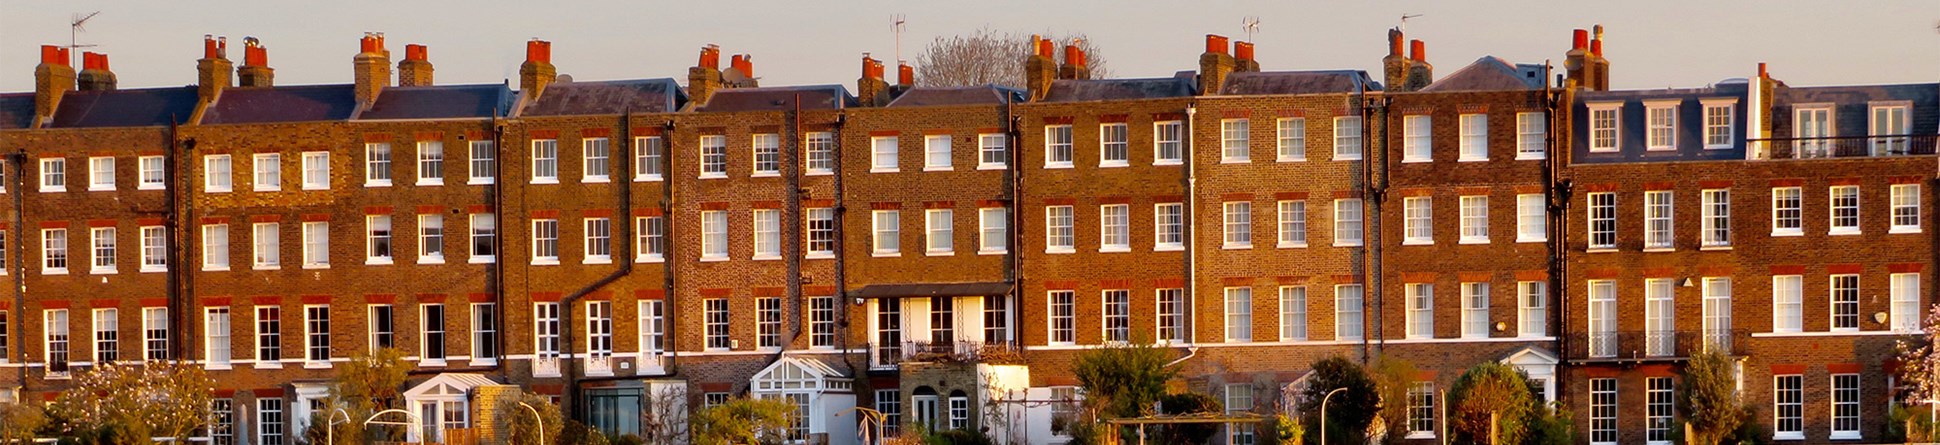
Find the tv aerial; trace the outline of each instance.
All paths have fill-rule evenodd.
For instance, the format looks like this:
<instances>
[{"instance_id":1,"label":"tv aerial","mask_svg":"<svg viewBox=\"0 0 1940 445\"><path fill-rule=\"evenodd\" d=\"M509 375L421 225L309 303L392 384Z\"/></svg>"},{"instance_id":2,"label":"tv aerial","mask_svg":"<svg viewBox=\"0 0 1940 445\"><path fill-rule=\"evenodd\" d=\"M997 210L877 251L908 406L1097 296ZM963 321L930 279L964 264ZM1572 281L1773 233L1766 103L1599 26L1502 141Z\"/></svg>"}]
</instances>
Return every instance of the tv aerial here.
<instances>
[{"instance_id":1,"label":"tv aerial","mask_svg":"<svg viewBox=\"0 0 1940 445\"><path fill-rule=\"evenodd\" d=\"M1243 27L1244 31L1247 35L1247 41L1251 43L1254 39L1254 34L1258 31L1260 20L1258 16L1248 16L1243 18Z\"/></svg>"},{"instance_id":2,"label":"tv aerial","mask_svg":"<svg viewBox=\"0 0 1940 445\"><path fill-rule=\"evenodd\" d=\"M98 46L91 44L83 45L78 43L78 32L84 31L86 22L99 15L101 11L95 11L84 15L79 13L71 14L70 29L70 43L66 48L73 49L86 48ZM80 55L75 51L70 51L70 59ZM74 66L74 61L70 60L70 66Z\"/></svg>"}]
</instances>

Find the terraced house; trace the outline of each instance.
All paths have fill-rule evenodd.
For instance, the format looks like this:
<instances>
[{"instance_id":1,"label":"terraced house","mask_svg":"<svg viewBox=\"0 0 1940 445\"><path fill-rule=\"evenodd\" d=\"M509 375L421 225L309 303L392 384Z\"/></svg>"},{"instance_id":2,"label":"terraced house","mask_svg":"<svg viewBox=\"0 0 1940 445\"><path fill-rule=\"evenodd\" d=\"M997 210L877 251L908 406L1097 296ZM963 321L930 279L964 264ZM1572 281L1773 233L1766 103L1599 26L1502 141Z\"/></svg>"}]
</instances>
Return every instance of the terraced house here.
<instances>
[{"instance_id":1,"label":"terraced house","mask_svg":"<svg viewBox=\"0 0 1940 445\"><path fill-rule=\"evenodd\" d=\"M1611 91L1601 32L1577 30L1561 70L1484 56L1437 78L1423 43L1391 30L1380 76L1352 69L1265 71L1249 43L1209 34L1196 68L1157 78L1093 78L1082 50L1033 41L1022 86L923 87L910 68L863 57L856 85L761 86L753 57L706 46L685 77L580 81L557 75L548 41L529 40L517 84L436 85L428 48L412 44L394 65L381 33L360 39L350 84L276 85L263 42L245 40L242 67L228 61L226 38L206 37L196 86L120 89L105 55L87 53L78 73L62 48L44 46L33 92L0 94L0 208L0 275L0 402L33 404L69 387L73 375L99 363L183 359L207 368L219 384L210 441L270 445L292 442L323 404L331 369L361 351L398 347L414 367L402 404L430 426L411 430L410 441L446 442L448 430L495 427L498 401L520 389L553 396L575 418L612 433L663 434L689 411L739 396L785 399L798 407L790 437L805 443L858 443L856 406L882 411L889 434L907 425L984 431L1006 443L1057 443L1081 393L1069 367L1087 347L1150 342L1174 354L1188 388L1219 397L1230 412L1292 410L1315 360L1403 357L1422 369L1406 400L1405 442L1440 441L1442 394L1467 367L1490 360L1515 365L1540 383L1540 396L1573 409L1583 443L1662 443L1674 435L1676 370L1698 350L1723 350L1735 358L1742 393L1778 442L1820 443L1881 438L1897 394L1893 342L1917 330L1930 302L1933 231L1927 223L1940 129L1940 84L1792 87L1765 73L1684 89ZM1255 431L1235 425L1219 440L1249 445Z\"/></svg>"}]
</instances>

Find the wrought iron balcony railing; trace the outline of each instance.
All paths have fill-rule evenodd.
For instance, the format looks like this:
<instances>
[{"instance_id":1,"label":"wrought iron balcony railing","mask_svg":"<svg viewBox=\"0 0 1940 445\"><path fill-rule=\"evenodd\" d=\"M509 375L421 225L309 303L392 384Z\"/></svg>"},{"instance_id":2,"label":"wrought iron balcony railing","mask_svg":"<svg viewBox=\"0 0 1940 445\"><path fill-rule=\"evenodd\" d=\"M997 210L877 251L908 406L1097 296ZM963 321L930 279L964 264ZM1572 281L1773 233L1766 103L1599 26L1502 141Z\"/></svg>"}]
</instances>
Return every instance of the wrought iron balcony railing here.
<instances>
[{"instance_id":1,"label":"wrought iron balcony railing","mask_svg":"<svg viewBox=\"0 0 1940 445\"><path fill-rule=\"evenodd\" d=\"M1911 135L1861 136L1817 137L1754 139L1747 140L1754 153L1754 157L1761 159L1800 159L1823 158L1881 157L1892 156L1931 155L1936 153L1936 146L1940 146L1940 135L1930 134ZM1755 154L1762 150L1763 156Z\"/></svg>"}]
</instances>

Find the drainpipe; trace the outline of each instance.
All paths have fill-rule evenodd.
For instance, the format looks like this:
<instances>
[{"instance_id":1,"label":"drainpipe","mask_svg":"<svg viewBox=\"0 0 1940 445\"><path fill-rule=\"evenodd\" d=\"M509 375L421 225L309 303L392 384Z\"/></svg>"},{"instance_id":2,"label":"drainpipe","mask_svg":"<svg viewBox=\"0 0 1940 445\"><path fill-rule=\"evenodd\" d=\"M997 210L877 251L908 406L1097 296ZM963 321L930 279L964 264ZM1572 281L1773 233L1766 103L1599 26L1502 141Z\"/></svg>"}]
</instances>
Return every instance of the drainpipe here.
<instances>
[{"instance_id":1,"label":"drainpipe","mask_svg":"<svg viewBox=\"0 0 1940 445\"><path fill-rule=\"evenodd\" d=\"M1183 225L1182 241L1185 251L1185 291L1188 298L1187 310L1192 313L1187 316L1184 328L1188 334L1187 344L1197 345L1197 298L1198 294L1196 278L1198 245L1196 241L1196 201L1195 197L1197 177L1196 172L1196 100L1188 102L1184 127L1184 152L1182 159L1185 165L1186 174L1183 180L1185 192L1182 197Z\"/></svg>"},{"instance_id":2,"label":"drainpipe","mask_svg":"<svg viewBox=\"0 0 1940 445\"><path fill-rule=\"evenodd\" d=\"M792 127L783 130L779 136L785 135L794 139L795 150L782 150L780 162L793 167L784 170L785 196L779 219L783 237L781 244L787 275L784 294L787 304L783 316L788 322L789 336L768 359L763 368L772 365L784 356L788 350L801 336L801 281L802 275L800 250L798 245L801 241L800 201L801 197L800 175L802 166L799 159L801 116L800 93L795 93L794 98L794 109L791 113L785 112L784 123Z\"/></svg>"},{"instance_id":3,"label":"drainpipe","mask_svg":"<svg viewBox=\"0 0 1940 445\"><path fill-rule=\"evenodd\" d=\"M1367 326L1363 325L1362 352L1363 365L1375 354L1385 350L1384 283L1384 255L1381 219L1386 190L1386 160L1390 127L1386 111L1393 99L1385 95L1370 100L1365 97L1366 89L1356 93L1362 119L1363 158L1361 162L1364 189L1363 206L1365 212L1363 216L1364 280L1362 305L1364 320L1372 320L1373 329L1370 337ZM1373 137L1372 125L1377 109L1381 111L1382 137L1377 140ZM1373 306L1372 317L1366 315L1370 300ZM1375 162L1381 162L1381 168L1377 171Z\"/></svg>"},{"instance_id":4,"label":"drainpipe","mask_svg":"<svg viewBox=\"0 0 1940 445\"><path fill-rule=\"evenodd\" d=\"M15 231L14 236L6 241L10 244L11 264L15 292L13 306L16 315L25 310L25 299L26 287L25 276L27 269L24 264L23 242L20 235L24 221L24 204L22 195L26 192L22 171L28 155L21 148L6 156L14 174L11 186L16 190L12 195L13 216L11 224ZM15 348L21 365L17 368L21 395L26 393L28 381L26 362L28 358L24 348ZM13 338L19 339L25 336L25 323L17 321L12 326L15 332Z\"/></svg>"},{"instance_id":5,"label":"drainpipe","mask_svg":"<svg viewBox=\"0 0 1940 445\"><path fill-rule=\"evenodd\" d=\"M661 266L663 270L663 295L665 299L662 321L664 328L661 345L668 357L663 366L663 376L678 375L678 361L680 348L672 340L678 338L677 333L678 326L667 313L678 307L675 266L677 264L676 249L668 247L662 250L663 260ZM663 151L660 168L662 175L661 185L663 194L659 206L662 216L663 239L673 239L675 224L671 224L671 211L674 206L674 176L671 162L675 139L673 133L676 127L674 120L668 119L662 125L662 143Z\"/></svg>"},{"instance_id":6,"label":"drainpipe","mask_svg":"<svg viewBox=\"0 0 1940 445\"><path fill-rule=\"evenodd\" d=\"M850 343L851 321L846 285L846 246L844 234L844 179L847 173L837 166L832 175L833 185L831 215L833 219L834 253L834 295L836 307L846 308L837 312L838 319L837 328L842 329L843 335L838 335L839 348L843 350L844 363L860 378L867 372L854 372L860 369L866 370L868 364L858 369L852 362L852 355L846 352L851 349ZM833 127L830 131L833 145L833 159L843 159L844 153L842 130L848 116L845 111L836 115ZM865 340L864 345L870 344Z\"/></svg>"},{"instance_id":7,"label":"drainpipe","mask_svg":"<svg viewBox=\"0 0 1940 445\"><path fill-rule=\"evenodd\" d=\"M1568 268L1567 260L1568 238L1568 210L1573 190L1572 181L1560 178L1566 163L1563 157L1568 155L1569 147L1558 146L1564 140L1557 137L1557 131L1573 131L1570 127L1558 125L1567 122L1568 104L1559 100L1559 95L1568 96L1569 92L1553 90L1549 83L1545 82L1543 95L1544 109L1549 123L1545 138L1546 154L1543 161L1544 185L1548 227L1548 280L1549 293L1555 301L1550 307L1548 318L1556 321L1554 330L1550 334L1556 338L1556 350L1559 356L1567 359L1567 349L1570 345L1569 337L1565 280ZM1551 67L1545 62L1545 79L1551 78ZM1562 393L1562 385L1557 391Z\"/></svg>"},{"instance_id":8,"label":"drainpipe","mask_svg":"<svg viewBox=\"0 0 1940 445\"><path fill-rule=\"evenodd\" d=\"M561 350L564 354L573 354L571 328L573 308L579 299L618 280L631 273L634 254L630 224L623 224L614 233L613 239L622 239L620 254L615 262L619 265L618 269L594 282L562 298L560 304L562 329ZM615 213L619 215L631 215L631 188L627 182L632 176L632 149L630 143L624 143L618 151L624 153L627 161L618 163L617 176L624 180L616 183L618 207ZM561 373L566 381L562 390L561 405L575 412L576 395L579 378L570 368L572 360L561 360ZM631 122L631 111L622 114L618 134L621 141L630 141L630 128L626 125ZM582 361L590 358L590 354L579 354Z\"/></svg>"},{"instance_id":9,"label":"drainpipe","mask_svg":"<svg viewBox=\"0 0 1940 445\"><path fill-rule=\"evenodd\" d=\"M1014 118L1014 95L1005 94L1000 119L1004 123L1003 131L1006 137L1006 163L1002 178L1004 190L1001 200L1009 206L1006 210L1007 228L1007 241L1004 262L1005 282L1010 285L1007 295L1010 319L1005 321L1009 331L1006 340L1012 343L1013 350L1022 351L1022 346L1017 321L1022 319L1023 303L1021 269L1022 252L1021 243L1021 182L1018 177L1019 169L1014 148L1018 134Z\"/></svg>"},{"instance_id":10,"label":"drainpipe","mask_svg":"<svg viewBox=\"0 0 1940 445\"><path fill-rule=\"evenodd\" d=\"M176 315L169 321L175 325L174 331L178 333L190 332L191 319L192 305L183 295L181 288L186 269L181 253L183 242L165 242L166 254L164 259L167 270L165 277L167 290L166 297L168 310ZM165 183L164 232L172 235L177 234L181 226L176 210L179 188ZM169 149L164 152L164 178L173 178L179 170L174 169L177 156L179 124L171 122L168 131ZM185 335L168 345L170 357L179 360L187 358L189 338Z\"/></svg>"},{"instance_id":11,"label":"drainpipe","mask_svg":"<svg viewBox=\"0 0 1940 445\"><path fill-rule=\"evenodd\" d=\"M499 357L495 357L500 376L510 381L503 364L506 357L507 335L502 334L508 332L506 321L504 259L508 257L505 253L503 242L505 229L501 207L504 201L503 176L503 168L505 156L496 156L493 168L493 183L489 186L491 199L490 208L493 219L495 235L493 239L494 249L494 260L490 266L492 276L490 280L495 307L494 322L501 334L496 336L496 347ZM491 133L492 148L495 152L503 153L504 125L496 106L492 118L489 122Z\"/></svg>"}]
</instances>

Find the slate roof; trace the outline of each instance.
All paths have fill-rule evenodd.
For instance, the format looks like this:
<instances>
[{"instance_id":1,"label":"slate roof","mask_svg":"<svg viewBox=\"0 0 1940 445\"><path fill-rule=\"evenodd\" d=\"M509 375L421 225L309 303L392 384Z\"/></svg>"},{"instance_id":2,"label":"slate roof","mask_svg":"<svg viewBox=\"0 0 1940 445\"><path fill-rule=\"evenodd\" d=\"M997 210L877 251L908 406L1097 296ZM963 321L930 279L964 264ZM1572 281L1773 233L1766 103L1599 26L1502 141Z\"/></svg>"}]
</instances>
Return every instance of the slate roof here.
<instances>
[{"instance_id":1,"label":"slate roof","mask_svg":"<svg viewBox=\"0 0 1940 445\"><path fill-rule=\"evenodd\" d=\"M1492 56L1485 56L1459 70L1434 82L1419 91L1430 92L1469 91L1511 91L1540 89L1544 87L1544 69L1542 65L1526 64L1512 64L1502 59Z\"/></svg>"},{"instance_id":2,"label":"slate roof","mask_svg":"<svg viewBox=\"0 0 1940 445\"><path fill-rule=\"evenodd\" d=\"M1907 101L1911 107L1907 116L1909 133L1924 134L1940 127L1940 100L1940 84L1925 83L1915 84L1802 87L1779 88L1775 93L1775 109L1770 117L1778 134L1791 135L1795 117L1792 111L1799 104L1832 103L1833 134L1837 136L1855 136L1871 134L1869 112L1873 101Z\"/></svg>"},{"instance_id":3,"label":"slate roof","mask_svg":"<svg viewBox=\"0 0 1940 445\"><path fill-rule=\"evenodd\" d=\"M326 85L287 86L225 89L212 107L205 112L201 124L237 124L324 121L340 121L349 119L357 107L355 96L355 86L351 84Z\"/></svg>"},{"instance_id":4,"label":"slate roof","mask_svg":"<svg viewBox=\"0 0 1940 445\"><path fill-rule=\"evenodd\" d=\"M384 88L371 108L357 115L357 120L446 119L489 118L503 115L509 111L513 101L512 91L503 84L406 87Z\"/></svg>"},{"instance_id":5,"label":"slate roof","mask_svg":"<svg viewBox=\"0 0 1940 445\"><path fill-rule=\"evenodd\" d=\"M1043 102L1071 102L1148 99L1193 96L1196 87L1192 79L1176 77L1161 78L1082 80L1067 79L1054 80Z\"/></svg>"},{"instance_id":6,"label":"slate roof","mask_svg":"<svg viewBox=\"0 0 1940 445\"><path fill-rule=\"evenodd\" d=\"M919 87L906 91L889 103L887 107L967 105L999 105L1007 102L1024 102L1024 92L1017 89L992 85L966 87Z\"/></svg>"},{"instance_id":7,"label":"slate roof","mask_svg":"<svg viewBox=\"0 0 1940 445\"><path fill-rule=\"evenodd\" d=\"M188 120L193 113L199 99L197 89L191 86L187 87L155 88L102 91L71 91L64 94L48 126L52 128L84 128L163 126ZM32 96L28 95L28 108L31 115Z\"/></svg>"},{"instance_id":8,"label":"slate roof","mask_svg":"<svg viewBox=\"0 0 1940 445\"><path fill-rule=\"evenodd\" d=\"M16 93L12 94L0 94L0 129L20 129L25 128L32 124L35 97L33 93Z\"/></svg>"},{"instance_id":9,"label":"slate roof","mask_svg":"<svg viewBox=\"0 0 1940 445\"><path fill-rule=\"evenodd\" d=\"M627 112L642 113L676 112L687 99L686 95L672 78L655 79L575 82L556 82L547 86L537 101L525 105L519 116L611 115L622 114Z\"/></svg>"},{"instance_id":10,"label":"slate roof","mask_svg":"<svg viewBox=\"0 0 1940 445\"><path fill-rule=\"evenodd\" d=\"M1374 87L1368 89L1378 89L1365 72L1354 70L1331 70L1325 71L1238 72L1229 74L1219 94L1228 95L1280 95L1303 94L1349 93L1359 92L1365 87Z\"/></svg>"},{"instance_id":11,"label":"slate roof","mask_svg":"<svg viewBox=\"0 0 1940 445\"><path fill-rule=\"evenodd\" d=\"M791 110L795 108L795 99L798 94L802 101L801 109L835 109L852 106L856 103L855 98L842 85L816 85L812 86L743 88L732 88L717 90L707 102L696 108L696 111L710 112L763 111Z\"/></svg>"}]
</instances>

